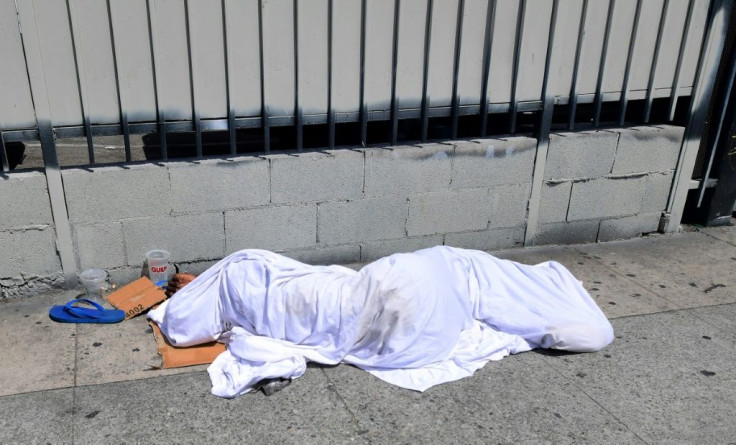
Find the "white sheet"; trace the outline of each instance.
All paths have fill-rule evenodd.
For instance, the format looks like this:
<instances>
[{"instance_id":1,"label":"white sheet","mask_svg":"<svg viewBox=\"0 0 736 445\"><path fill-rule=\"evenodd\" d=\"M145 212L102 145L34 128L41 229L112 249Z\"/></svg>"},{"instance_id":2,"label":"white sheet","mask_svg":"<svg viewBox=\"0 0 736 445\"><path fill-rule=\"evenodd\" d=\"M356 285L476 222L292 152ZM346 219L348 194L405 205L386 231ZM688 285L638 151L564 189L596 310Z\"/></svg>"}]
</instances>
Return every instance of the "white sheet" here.
<instances>
[{"instance_id":1,"label":"white sheet","mask_svg":"<svg viewBox=\"0 0 736 445\"><path fill-rule=\"evenodd\" d=\"M578 280L562 265L552 261L530 266L496 258L483 252L442 246L406 254L395 254L367 265L358 272L339 266L311 266L264 250L243 250L226 257L149 314L173 344L183 346L218 340L227 344L228 349L218 357L208 369L213 385L212 394L229 398L250 391L255 383L265 378L295 378L304 374L308 360L328 364L351 363L390 383L418 391L470 375L490 361L538 347L584 352L599 351L613 340L613 328Z\"/></svg>"}]
</instances>

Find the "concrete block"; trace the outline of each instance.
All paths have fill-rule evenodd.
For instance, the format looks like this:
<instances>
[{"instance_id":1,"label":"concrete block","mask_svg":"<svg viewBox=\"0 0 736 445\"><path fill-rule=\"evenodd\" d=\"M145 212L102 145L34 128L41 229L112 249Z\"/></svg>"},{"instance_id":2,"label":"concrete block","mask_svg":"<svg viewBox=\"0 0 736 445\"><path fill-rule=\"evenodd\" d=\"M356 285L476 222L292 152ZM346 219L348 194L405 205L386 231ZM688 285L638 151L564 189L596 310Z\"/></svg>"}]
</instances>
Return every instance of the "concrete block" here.
<instances>
[{"instance_id":1,"label":"concrete block","mask_svg":"<svg viewBox=\"0 0 736 445\"><path fill-rule=\"evenodd\" d=\"M111 284L115 284L118 287L123 286L141 277L144 270L143 264L138 266L126 266L107 270L108 274L108 279Z\"/></svg>"},{"instance_id":2,"label":"concrete block","mask_svg":"<svg viewBox=\"0 0 736 445\"><path fill-rule=\"evenodd\" d=\"M335 151L313 152L285 155L274 155L268 156L271 163L271 202L278 203L313 202L341 199L353 199L361 197L363 192L364 162L364 156L362 152L347 150L337 150Z\"/></svg>"},{"instance_id":3,"label":"concrete block","mask_svg":"<svg viewBox=\"0 0 736 445\"><path fill-rule=\"evenodd\" d=\"M494 187L489 191L490 203L490 215L488 228L503 228L523 226L525 223L530 192L530 183Z\"/></svg>"},{"instance_id":4,"label":"concrete block","mask_svg":"<svg viewBox=\"0 0 736 445\"><path fill-rule=\"evenodd\" d=\"M681 146L684 128L671 126L644 126L615 130L620 133L617 151L612 173L619 174L642 172L674 170L676 166Z\"/></svg>"},{"instance_id":5,"label":"concrete block","mask_svg":"<svg viewBox=\"0 0 736 445\"><path fill-rule=\"evenodd\" d=\"M175 264L179 269L180 272L184 272L193 274L198 275L204 272L209 268L213 266L221 260L219 259L215 260L209 260L186 262L176 262Z\"/></svg>"},{"instance_id":6,"label":"concrete block","mask_svg":"<svg viewBox=\"0 0 736 445\"><path fill-rule=\"evenodd\" d=\"M487 139L453 142L455 149L453 160L452 177L451 187L456 189L465 188L480 188L508 184L514 184L531 182L535 156L537 140L533 138L523 137L510 137L503 139Z\"/></svg>"},{"instance_id":7,"label":"concrete block","mask_svg":"<svg viewBox=\"0 0 736 445\"><path fill-rule=\"evenodd\" d=\"M6 229L41 224L53 224L48 194L46 178L44 174L37 172L22 172L0 177L0 209L4 210L0 215L0 229Z\"/></svg>"},{"instance_id":8,"label":"concrete block","mask_svg":"<svg viewBox=\"0 0 736 445\"><path fill-rule=\"evenodd\" d=\"M84 224L77 224L73 227L76 249L81 270L92 268L98 268L107 269L126 266L126 255L123 232L123 225L120 221L110 223Z\"/></svg>"},{"instance_id":9,"label":"concrete block","mask_svg":"<svg viewBox=\"0 0 736 445\"><path fill-rule=\"evenodd\" d=\"M416 236L478 230L483 230L487 228L491 213L491 199L489 195L489 189L465 189L453 191L429 193L411 197L409 201L409 215L407 223L407 236Z\"/></svg>"},{"instance_id":10,"label":"concrete block","mask_svg":"<svg viewBox=\"0 0 736 445\"><path fill-rule=\"evenodd\" d=\"M420 146L408 146L368 149L364 150L365 156L365 184L364 188L366 197L374 197L395 195L405 198L414 194L435 191L446 190L450 184L453 146L443 144L425 144Z\"/></svg>"},{"instance_id":11,"label":"concrete block","mask_svg":"<svg viewBox=\"0 0 736 445\"><path fill-rule=\"evenodd\" d=\"M136 219L123 221L123 230L125 239L127 264L131 266L142 265L145 261L145 252L154 249L162 249L171 252L171 262L219 259L223 257L225 240L224 231L224 217L222 213L210 213L208 214Z\"/></svg>"},{"instance_id":12,"label":"concrete block","mask_svg":"<svg viewBox=\"0 0 736 445\"><path fill-rule=\"evenodd\" d=\"M541 200L539 214L539 222L543 224L555 222L562 222L566 221L573 181L566 181L564 182L545 182L542 187Z\"/></svg>"},{"instance_id":13,"label":"concrete block","mask_svg":"<svg viewBox=\"0 0 736 445\"><path fill-rule=\"evenodd\" d=\"M475 232L471 232L447 234L445 238L445 244L449 246L471 249L482 250L497 250L522 245L524 240L524 228L512 228L510 229L498 229Z\"/></svg>"},{"instance_id":14,"label":"concrete block","mask_svg":"<svg viewBox=\"0 0 736 445\"><path fill-rule=\"evenodd\" d=\"M371 261L396 253L414 252L414 251L435 246L442 245L444 237L441 235L434 235L411 238L405 238L390 240L362 243L361 246L361 261Z\"/></svg>"},{"instance_id":15,"label":"concrete block","mask_svg":"<svg viewBox=\"0 0 736 445\"><path fill-rule=\"evenodd\" d=\"M645 176L637 177L611 178L603 178L587 181L573 183L567 221L608 218L612 217L633 215L640 211L646 180Z\"/></svg>"},{"instance_id":16,"label":"concrete block","mask_svg":"<svg viewBox=\"0 0 736 445\"><path fill-rule=\"evenodd\" d=\"M577 133L567 132L550 135L550 140L544 175L545 179L596 178L610 173L614 162L619 135L613 132L605 131L586 131Z\"/></svg>"},{"instance_id":17,"label":"concrete block","mask_svg":"<svg viewBox=\"0 0 736 445\"><path fill-rule=\"evenodd\" d=\"M12 279L0 279L0 299L11 299L29 297L34 297L40 294L54 292L58 293L59 289L63 287L65 283L64 277L60 271L56 274L41 276L29 276L19 277ZM8 329L7 324L3 328Z\"/></svg>"},{"instance_id":18,"label":"concrete block","mask_svg":"<svg viewBox=\"0 0 736 445\"><path fill-rule=\"evenodd\" d=\"M8 231L0 231L0 273L0 278L11 278L15 277L46 276L61 274L61 265L57 253L55 241L55 230L51 225L35 226L31 229Z\"/></svg>"},{"instance_id":19,"label":"concrete block","mask_svg":"<svg viewBox=\"0 0 736 445\"><path fill-rule=\"evenodd\" d=\"M664 173L652 173L647 176L644 195L642 203L642 212L658 212L666 209L667 204L674 176L674 172L666 172Z\"/></svg>"},{"instance_id":20,"label":"concrete block","mask_svg":"<svg viewBox=\"0 0 736 445\"><path fill-rule=\"evenodd\" d=\"M645 233L657 232L661 215L661 213L649 213L620 218L601 221L599 230L598 241L608 241L618 239L625 239L637 237Z\"/></svg>"},{"instance_id":21,"label":"concrete block","mask_svg":"<svg viewBox=\"0 0 736 445\"><path fill-rule=\"evenodd\" d=\"M82 222L98 222L115 221L127 218L168 215L171 211L171 194L168 171L164 166L147 164L126 166L126 168L114 167L105 167L89 169L74 169L62 170L62 174L70 219L73 223Z\"/></svg>"},{"instance_id":22,"label":"concrete block","mask_svg":"<svg viewBox=\"0 0 736 445\"><path fill-rule=\"evenodd\" d=\"M320 245L335 245L387 239L402 238L406 236L407 200L401 197L386 198L322 203L318 204L318 241Z\"/></svg>"},{"instance_id":23,"label":"concrete block","mask_svg":"<svg viewBox=\"0 0 736 445\"><path fill-rule=\"evenodd\" d=\"M125 285L141 277L147 271L144 265L130 266L120 267L108 270L110 283L114 283L118 286ZM173 262L173 270L175 273L177 266L179 271L199 275L216 263L221 259L215 260L207 260L187 262Z\"/></svg>"},{"instance_id":24,"label":"concrete block","mask_svg":"<svg viewBox=\"0 0 736 445\"><path fill-rule=\"evenodd\" d=\"M225 212L225 221L226 254L247 248L258 248L276 251L316 246L317 236L317 204L306 204L261 208L239 211Z\"/></svg>"},{"instance_id":25,"label":"concrete block","mask_svg":"<svg viewBox=\"0 0 736 445\"><path fill-rule=\"evenodd\" d=\"M597 219L590 221L582 221L566 223L565 222L540 225L539 230L535 239L535 244L539 245L544 244L567 244L590 243L595 242L597 238L600 223Z\"/></svg>"},{"instance_id":26,"label":"concrete block","mask_svg":"<svg viewBox=\"0 0 736 445\"><path fill-rule=\"evenodd\" d=\"M206 160L194 162L168 164L172 194L172 208L175 213L202 213L232 209L239 209L268 204L270 200L269 167L267 159L255 157L243 157L234 159L220 160Z\"/></svg>"},{"instance_id":27,"label":"concrete block","mask_svg":"<svg viewBox=\"0 0 736 445\"><path fill-rule=\"evenodd\" d=\"M347 245L312 248L306 249L282 252L286 256L307 264L318 265L325 265L340 264L355 263L360 261L360 247L357 243Z\"/></svg>"}]
</instances>

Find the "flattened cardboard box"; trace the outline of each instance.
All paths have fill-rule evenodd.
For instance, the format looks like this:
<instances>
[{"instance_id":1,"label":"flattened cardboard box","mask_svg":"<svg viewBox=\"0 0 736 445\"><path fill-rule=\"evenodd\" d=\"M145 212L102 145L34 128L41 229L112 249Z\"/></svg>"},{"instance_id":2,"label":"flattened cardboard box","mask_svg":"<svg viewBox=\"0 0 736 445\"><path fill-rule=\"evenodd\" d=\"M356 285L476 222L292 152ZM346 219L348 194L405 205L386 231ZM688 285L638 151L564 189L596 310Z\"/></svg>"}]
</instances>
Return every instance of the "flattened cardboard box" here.
<instances>
[{"instance_id":1,"label":"flattened cardboard box","mask_svg":"<svg viewBox=\"0 0 736 445\"><path fill-rule=\"evenodd\" d=\"M124 311L126 320L137 316L165 300L166 296L165 292L154 284L148 277L142 277L114 292L106 297L107 301L116 308Z\"/></svg>"},{"instance_id":2,"label":"flattened cardboard box","mask_svg":"<svg viewBox=\"0 0 736 445\"><path fill-rule=\"evenodd\" d=\"M157 345L158 353L162 358L162 368L170 368L183 367L204 364L211 364L217 356L226 350L225 344L217 342L213 342L200 345L185 347L175 347L170 344L160 330L157 324L153 321L149 321L152 328Z\"/></svg>"}]
</instances>

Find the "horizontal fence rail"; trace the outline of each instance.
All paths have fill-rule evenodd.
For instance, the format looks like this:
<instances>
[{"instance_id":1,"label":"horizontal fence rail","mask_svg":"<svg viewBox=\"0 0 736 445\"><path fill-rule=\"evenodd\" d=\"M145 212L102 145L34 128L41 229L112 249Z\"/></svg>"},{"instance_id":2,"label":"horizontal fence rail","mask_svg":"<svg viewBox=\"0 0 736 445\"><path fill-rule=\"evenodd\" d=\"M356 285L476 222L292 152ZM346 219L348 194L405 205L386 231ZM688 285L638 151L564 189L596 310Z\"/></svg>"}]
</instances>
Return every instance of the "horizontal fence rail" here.
<instances>
[{"instance_id":1,"label":"horizontal fence rail","mask_svg":"<svg viewBox=\"0 0 736 445\"><path fill-rule=\"evenodd\" d=\"M122 135L126 161L131 162L131 134L158 133L159 159L168 159L167 134L194 132L195 157L203 157L203 132L226 131L230 155L237 153L239 130L259 131L263 152L270 152L274 127L295 127L293 150L303 150L306 126L325 125L324 147L336 147L336 125L355 123L356 143L369 144L369 127L380 121L386 128L388 142L398 144L404 120L417 122L416 140L431 138L430 121L446 119L447 138L528 131L519 115L532 112L534 132L544 128L539 119L556 119L566 128L650 122L654 103L660 103L664 120L673 121L679 99L692 95L711 9L711 2L691 0L511 1L477 0L227 0L202 2L177 0L0 0L0 53L4 67L0 72L0 158L4 172L9 170L7 142L43 139L37 118L38 101L45 101L56 138L86 137L89 164L96 163L93 136ZM31 73L28 63L29 31L39 48L43 72ZM45 79L45 97L32 89L29 75ZM474 115L472 130L458 130L462 119Z\"/></svg>"}]
</instances>

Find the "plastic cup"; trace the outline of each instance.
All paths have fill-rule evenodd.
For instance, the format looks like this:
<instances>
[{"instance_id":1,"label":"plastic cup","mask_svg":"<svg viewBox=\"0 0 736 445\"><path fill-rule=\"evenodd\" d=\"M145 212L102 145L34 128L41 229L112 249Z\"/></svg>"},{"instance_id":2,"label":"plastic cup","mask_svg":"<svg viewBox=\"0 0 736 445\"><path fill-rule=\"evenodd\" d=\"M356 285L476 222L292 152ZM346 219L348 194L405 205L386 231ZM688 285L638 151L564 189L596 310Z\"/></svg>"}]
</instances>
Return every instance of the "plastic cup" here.
<instances>
[{"instance_id":1,"label":"plastic cup","mask_svg":"<svg viewBox=\"0 0 736 445\"><path fill-rule=\"evenodd\" d=\"M158 286L165 286L168 280L170 252L163 250L152 250L146 253L146 259L147 261L149 278Z\"/></svg>"},{"instance_id":2,"label":"plastic cup","mask_svg":"<svg viewBox=\"0 0 736 445\"><path fill-rule=\"evenodd\" d=\"M108 275L106 271L98 268L91 269L88 269L77 275L80 282L84 286L86 293L86 298L90 299L99 303L102 303L103 292L106 292L108 288Z\"/></svg>"}]
</instances>

